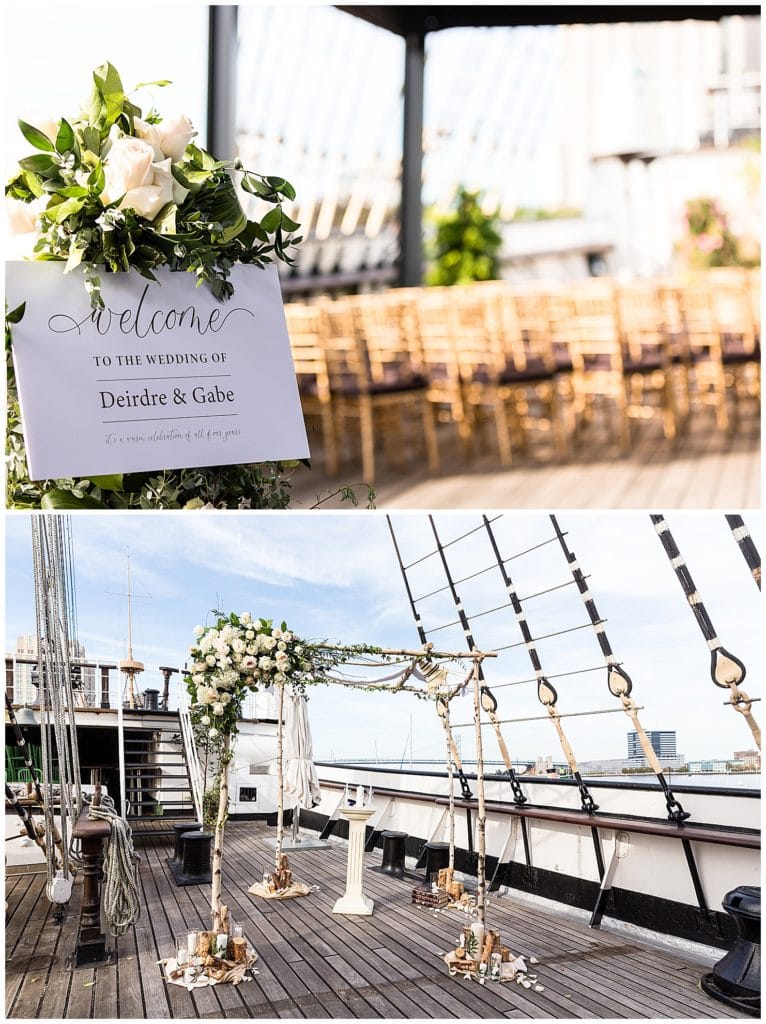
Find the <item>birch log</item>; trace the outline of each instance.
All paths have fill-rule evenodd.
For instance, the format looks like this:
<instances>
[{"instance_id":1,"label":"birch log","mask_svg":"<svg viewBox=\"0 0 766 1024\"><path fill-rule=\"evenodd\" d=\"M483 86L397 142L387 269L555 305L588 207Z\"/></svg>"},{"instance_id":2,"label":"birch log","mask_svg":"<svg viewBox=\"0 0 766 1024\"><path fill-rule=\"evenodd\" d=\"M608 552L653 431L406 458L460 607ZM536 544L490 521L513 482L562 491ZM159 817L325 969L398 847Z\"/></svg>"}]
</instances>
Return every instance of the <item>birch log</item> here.
<instances>
[{"instance_id":1,"label":"birch log","mask_svg":"<svg viewBox=\"0 0 766 1024\"><path fill-rule=\"evenodd\" d=\"M277 744L277 796L278 800L277 833L275 849L275 870L280 871L282 850L284 835L284 762L283 758L284 706L284 684L280 684L279 689Z\"/></svg>"},{"instance_id":2,"label":"birch log","mask_svg":"<svg viewBox=\"0 0 766 1024\"><path fill-rule=\"evenodd\" d=\"M226 906L221 903L222 879L222 863L224 830L228 807L228 772L230 745L230 737L226 736L223 741L221 755L221 767L219 781L219 798L218 811L215 829L212 869L211 912L213 927L213 931L217 933L223 931L228 911Z\"/></svg>"},{"instance_id":3,"label":"birch log","mask_svg":"<svg viewBox=\"0 0 766 1024\"><path fill-rule=\"evenodd\" d=\"M449 868L454 870L455 862L455 810L454 787L454 768L456 761L453 739L449 719L449 703L445 700L441 704L437 702L437 710L443 725L445 733L447 756L449 809L448 810L449 846Z\"/></svg>"},{"instance_id":4,"label":"birch log","mask_svg":"<svg viewBox=\"0 0 766 1024\"><path fill-rule=\"evenodd\" d=\"M474 664L473 676L474 690L474 718L476 737L476 759L478 807L477 831L478 837L477 900L478 918L482 926L485 927L486 909L486 819L484 783L484 769L481 720L480 685L481 660L477 660Z\"/></svg>"}]
</instances>

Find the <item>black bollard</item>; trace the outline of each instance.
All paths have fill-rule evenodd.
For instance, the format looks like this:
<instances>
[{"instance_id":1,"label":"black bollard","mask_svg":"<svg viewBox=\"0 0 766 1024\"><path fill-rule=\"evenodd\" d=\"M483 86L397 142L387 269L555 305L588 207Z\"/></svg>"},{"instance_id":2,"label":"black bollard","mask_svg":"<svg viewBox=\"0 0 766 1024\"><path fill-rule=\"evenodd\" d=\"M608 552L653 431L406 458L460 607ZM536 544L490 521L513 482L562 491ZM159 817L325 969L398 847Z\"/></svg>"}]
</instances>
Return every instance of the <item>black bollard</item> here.
<instances>
[{"instance_id":1,"label":"black bollard","mask_svg":"<svg viewBox=\"0 0 766 1024\"><path fill-rule=\"evenodd\" d=\"M733 945L723 958L715 964L713 971L702 978L701 983L703 990L712 997L751 1016L760 1017L760 977L760 887L740 886L726 894L722 902L723 909L733 917L738 933Z\"/></svg>"},{"instance_id":2,"label":"black bollard","mask_svg":"<svg viewBox=\"0 0 766 1024\"><path fill-rule=\"evenodd\" d=\"M173 859L168 859L176 884L180 886L211 883L212 879L210 862L211 858L211 848L214 837L213 833L196 831L184 833L181 838L182 848L182 858L180 862L174 863Z\"/></svg>"},{"instance_id":3,"label":"black bollard","mask_svg":"<svg viewBox=\"0 0 766 1024\"><path fill-rule=\"evenodd\" d=\"M431 881L431 876L437 874L439 870L449 866L449 844L445 842L427 842L425 848L426 855L425 864L426 881Z\"/></svg>"},{"instance_id":4,"label":"black bollard","mask_svg":"<svg viewBox=\"0 0 766 1024\"><path fill-rule=\"evenodd\" d=\"M380 871L395 877L403 877L405 873L405 845L407 837L407 833L400 831L386 830L382 832L383 848L382 860Z\"/></svg>"},{"instance_id":5,"label":"black bollard","mask_svg":"<svg viewBox=\"0 0 766 1024\"><path fill-rule=\"evenodd\" d=\"M181 824L176 824L172 826L174 833L174 850L172 862L181 865L183 858L183 837L185 833L192 832L199 832L202 828L202 824L199 822L192 821ZM169 862L172 859L168 858Z\"/></svg>"}]
</instances>

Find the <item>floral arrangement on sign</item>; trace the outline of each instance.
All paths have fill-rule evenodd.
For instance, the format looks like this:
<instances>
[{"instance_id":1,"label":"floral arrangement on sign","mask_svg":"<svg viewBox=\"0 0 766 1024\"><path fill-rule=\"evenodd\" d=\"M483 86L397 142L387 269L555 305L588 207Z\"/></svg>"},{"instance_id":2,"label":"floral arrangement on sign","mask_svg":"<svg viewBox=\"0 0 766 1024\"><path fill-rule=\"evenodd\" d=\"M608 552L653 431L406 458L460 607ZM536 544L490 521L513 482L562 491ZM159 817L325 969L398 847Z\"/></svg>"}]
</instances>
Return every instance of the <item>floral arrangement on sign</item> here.
<instances>
[{"instance_id":1,"label":"floral arrangement on sign","mask_svg":"<svg viewBox=\"0 0 766 1024\"><path fill-rule=\"evenodd\" d=\"M93 71L93 91L86 109L78 116L37 124L19 121L20 130L35 152L21 159L6 189L10 226L17 255L65 263L65 274L81 266L93 308L101 307L101 275L133 269L152 281L157 268L189 272L223 302L231 296L230 269L237 263L264 266L276 260L293 263L288 250L299 243L298 224L285 213L284 202L295 199L295 189L285 179L245 170L239 161L220 161L193 142L196 133L189 119L181 114L161 116L153 107L145 113L125 91L117 70L109 62ZM288 464L218 467L31 483L28 477L9 342L12 325L24 316L21 306L6 316L8 391L8 501L16 507L79 508L286 507L289 503ZM236 187L261 199L269 208L259 220L246 217ZM164 79L135 87L166 86Z\"/></svg>"},{"instance_id":2,"label":"floral arrangement on sign","mask_svg":"<svg viewBox=\"0 0 766 1024\"><path fill-rule=\"evenodd\" d=\"M283 211L283 201L295 199L295 191L288 181L244 170L240 162L219 161L192 141L197 134L187 116L180 114L163 117L152 108L146 115L125 93L118 71L108 62L93 72L94 87L88 110L79 116L38 127L20 120L20 131L37 152L19 161L19 170L6 187L6 196L26 206L35 259L66 261L65 273L83 264L93 307L104 307L100 294L100 273L133 270L154 281L153 270L160 267L187 271L208 284L217 299L230 299L233 290L228 278L231 266L240 263L264 266L275 258L293 263L286 249L302 240L292 234L300 227ZM233 176L236 172L241 187L273 207L260 221L247 219L237 195ZM158 81L137 86L167 86L170 82Z\"/></svg>"}]
</instances>

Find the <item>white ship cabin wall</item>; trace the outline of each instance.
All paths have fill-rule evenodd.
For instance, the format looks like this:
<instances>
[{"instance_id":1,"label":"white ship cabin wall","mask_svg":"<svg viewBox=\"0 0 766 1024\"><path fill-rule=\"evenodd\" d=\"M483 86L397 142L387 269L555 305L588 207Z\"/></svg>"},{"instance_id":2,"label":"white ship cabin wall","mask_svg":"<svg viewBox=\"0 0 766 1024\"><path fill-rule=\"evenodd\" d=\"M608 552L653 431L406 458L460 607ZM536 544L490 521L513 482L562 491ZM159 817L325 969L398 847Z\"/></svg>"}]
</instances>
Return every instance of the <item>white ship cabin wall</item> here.
<instances>
[{"instance_id":1,"label":"white ship cabin wall","mask_svg":"<svg viewBox=\"0 0 766 1024\"><path fill-rule=\"evenodd\" d=\"M230 800L229 817L235 820L275 815L277 808L276 742L277 730L277 707L275 695L260 691L247 700L243 709L243 716L233 748L233 759L230 766Z\"/></svg>"},{"instance_id":2,"label":"white ship cabin wall","mask_svg":"<svg viewBox=\"0 0 766 1024\"><path fill-rule=\"evenodd\" d=\"M314 811L323 818L334 815L347 783L352 792L358 784L374 787L376 814L369 823L375 830L396 829L419 841L449 841L447 806L408 799L408 794L431 794L443 800L449 795L445 776L365 770L361 768L321 765L319 771L323 801ZM680 840L630 832L628 855L620 861L614 884L620 889L696 907L695 893ZM527 818L533 868L598 884L599 879L590 826ZM736 885L760 885L760 851L695 841L693 848L709 908L717 911L725 894ZM760 826L760 799L740 793L711 791L678 794L691 823L756 828ZM628 815L632 817L666 820L665 801L658 788L636 785L628 789L607 784L589 785L600 815ZM489 810L487 816L487 857L525 867L524 848L518 817ZM577 787L557 781L522 778L522 788L531 804L576 811L581 808ZM509 803L511 796L508 781L489 779L485 787L487 801ZM456 848L469 849L466 810L458 806L455 812ZM608 866L614 848L615 831L599 829L604 860ZM401 796L384 795L383 790L401 790ZM477 791L475 780L468 780L475 798ZM455 778L455 799L460 800L460 789ZM476 810L471 818L476 829Z\"/></svg>"}]
</instances>

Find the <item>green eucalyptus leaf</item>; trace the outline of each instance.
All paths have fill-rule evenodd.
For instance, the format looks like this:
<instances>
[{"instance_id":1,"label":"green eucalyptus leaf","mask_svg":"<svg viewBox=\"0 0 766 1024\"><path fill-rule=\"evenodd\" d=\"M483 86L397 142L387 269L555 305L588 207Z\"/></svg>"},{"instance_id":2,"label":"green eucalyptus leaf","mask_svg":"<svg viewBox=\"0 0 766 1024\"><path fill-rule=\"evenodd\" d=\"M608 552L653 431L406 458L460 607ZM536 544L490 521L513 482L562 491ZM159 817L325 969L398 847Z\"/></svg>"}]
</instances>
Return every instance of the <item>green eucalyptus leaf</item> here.
<instances>
[{"instance_id":1,"label":"green eucalyptus leaf","mask_svg":"<svg viewBox=\"0 0 766 1024\"><path fill-rule=\"evenodd\" d=\"M282 211L281 222L281 226L285 231L290 232L296 231L300 228L300 224L294 221L283 212Z\"/></svg>"},{"instance_id":2,"label":"green eucalyptus leaf","mask_svg":"<svg viewBox=\"0 0 766 1024\"><path fill-rule=\"evenodd\" d=\"M56 139L55 145L56 151L62 154L66 152L74 152L76 144L76 136L73 128L66 119L62 119L59 124L59 128Z\"/></svg>"},{"instance_id":3,"label":"green eucalyptus leaf","mask_svg":"<svg viewBox=\"0 0 766 1024\"><path fill-rule=\"evenodd\" d=\"M55 151L54 143L41 131L32 125L20 119L17 122L21 132L26 140L37 149L51 153Z\"/></svg>"},{"instance_id":4,"label":"green eucalyptus leaf","mask_svg":"<svg viewBox=\"0 0 766 1024\"><path fill-rule=\"evenodd\" d=\"M96 486L103 490L112 491L119 491L123 490L123 474L108 474L110 475L91 476L87 478Z\"/></svg>"},{"instance_id":5,"label":"green eucalyptus leaf","mask_svg":"<svg viewBox=\"0 0 766 1024\"><path fill-rule=\"evenodd\" d=\"M26 302L23 302L13 310L6 314L6 323L10 325L19 323L23 318L25 311Z\"/></svg>"},{"instance_id":6,"label":"green eucalyptus leaf","mask_svg":"<svg viewBox=\"0 0 766 1024\"><path fill-rule=\"evenodd\" d=\"M99 131L90 125L86 125L81 131L84 147L95 155L99 154L101 142L101 137Z\"/></svg>"},{"instance_id":7,"label":"green eucalyptus leaf","mask_svg":"<svg viewBox=\"0 0 766 1024\"><path fill-rule=\"evenodd\" d=\"M62 202L47 208L45 212L48 217L57 224L61 224L65 219L81 211L85 201L81 198L68 198Z\"/></svg>"},{"instance_id":8,"label":"green eucalyptus leaf","mask_svg":"<svg viewBox=\"0 0 766 1024\"><path fill-rule=\"evenodd\" d=\"M277 207L271 210L262 218L260 223L263 230L269 233L274 232L281 225L283 215L281 209Z\"/></svg>"},{"instance_id":9,"label":"green eucalyptus leaf","mask_svg":"<svg viewBox=\"0 0 766 1024\"><path fill-rule=\"evenodd\" d=\"M136 85L132 91L134 92L142 88L154 86L165 87L172 84L171 80L161 79L163 80L158 80L146 82L141 82Z\"/></svg>"},{"instance_id":10,"label":"green eucalyptus leaf","mask_svg":"<svg viewBox=\"0 0 766 1024\"><path fill-rule=\"evenodd\" d=\"M40 503L42 508L64 510L103 508L104 504L92 496L84 493L80 498L70 491L59 489L53 489L44 493Z\"/></svg>"},{"instance_id":11,"label":"green eucalyptus leaf","mask_svg":"<svg viewBox=\"0 0 766 1024\"><path fill-rule=\"evenodd\" d=\"M22 174L23 179L31 193L37 198L41 197L44 193L44 191L41 179L37 175L30 171L23 171Z\"/></svg>"},{"instance_id":12,"label":"green eucalyptus leaf","mask_svg":"<svg viewBox=\"0 0 766 1024\"><path fill-rule=\"evenodd\" d=\"M42 153L19 159L19 166L24 170L28 170L43 176L48 176L53 173L58 174L58 169L52 156Z\"/></svg>"},{"instance_id":13,"label":"green eucalyptus leaf","mask_svg":"<svg viewBox=\"0 0 766 1024\"><path fill-rule=\"evenodd\" d=\"M103 119L103 128L108 129L117 119L123 111L125 96L120 77L114 66L107 62L95 70L93 74L94 82L99 93L103 104L102 114L99 120Z\"/></svg>"}]
</instances>

